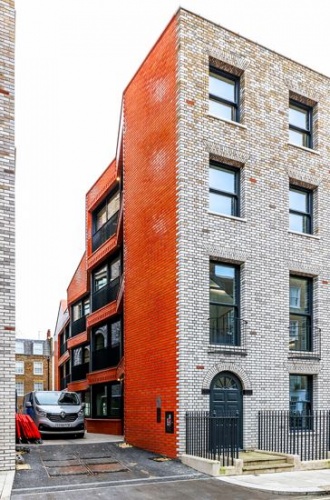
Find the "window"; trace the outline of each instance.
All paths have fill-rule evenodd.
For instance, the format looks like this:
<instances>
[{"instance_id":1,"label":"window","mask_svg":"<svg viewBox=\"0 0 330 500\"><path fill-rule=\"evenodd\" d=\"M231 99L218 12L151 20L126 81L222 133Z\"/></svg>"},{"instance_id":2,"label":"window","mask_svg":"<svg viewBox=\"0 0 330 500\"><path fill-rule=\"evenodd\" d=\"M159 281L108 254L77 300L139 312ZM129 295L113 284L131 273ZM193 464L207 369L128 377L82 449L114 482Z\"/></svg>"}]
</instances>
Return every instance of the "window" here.
<instances>
[{"instance_id":1,"label":"window","mask_svg":"<svg viewBox=\"0 0 330 500\"><path fill-rule=\"evenodd\" d=\"M94 218L94 222L95 232L97 231L109 220L119 211L120 205L120 193L118 190L116 193L111 195L106 201L95 213Z\"/></svg>"},{"instance_id":2,"label":"window","mask_svg":"<svg viewBox=\"0 0 330 500\"><path fill-rule=\"evenodd\" d=\"M24 374L24 361L16 361L16 374Z\"/></svg>"},{"instance_id":3,"label":"window","mask_svg":"<svg viewBox=\"0 0 330 500\"><path fill-rule=\"evenodd\" d=\"M16 341L16 353L19 354L24 354L24 342L22 341Z\"/></svg>"},{"instance_id":4,"label":"window","mask_svg":"<svg viewBox=\"0 0 330 500\"><path fill-rule=\"evenodd\" d=\"M93 397L93 417L105 418L103 417L112 418L121 418L122 394L122 387L120 383L108 383L110 384L98 385L93 386L92 399Z\"/></svg>"},{"instance_id":5,"label":"window","mask_svg":"<svg viewBox=\"0 0 330 500\"><path fill-rule=\"evenodd\" d=\"M239 216L239 168L232 168L212 161L209 168L209 209L210 211L226 215Z\"/></svg>"},{"instance_id":6,"label":"window","mask_svg":"<svg viewBox=\"0 0 330 500\"><path fill-rule=\"evenodd\" d=\"M233 265L215 262L210 262L210 343L216 344L235 345L240 345L239 308L239 295L238 291L239 275L239 268Z\"/></svg>"},{"instance_id":7,"label":"window","mask_svg":"<svg viewBox=\"0 0 330 500\"><path fill-rule=\"evenodd\" d=\"M36 355L43 355L43 343L41 342L33 342L33 354Z\"/></svg>"},{"instance_id":8,"label":"window","mask_svg":"<svg viewBox=\"0 0 330 500\"><path fill-rule=\"evenodd\" d=\"M108 279L107 278L107 267L106 265L104 266L94 273L94 291L97 291L104 287L107 283Z\"/></svg>"},{"instance_id":9,"label":"window","mask_svg":"<svg viewBox=\"0 0 330 500\"><path fill-rule=\"evenodd\" d=\"M17 396L24 396L24 383L22 382L16 381L16 390Z\"/></svg>"},{"instance_id":10,"label":"window","mask_svg":"<svg viewBox=\"0 0 330 500\"><path fill-rule=\"evenodd\" d=\"M312 410L312 376L307 375L291 374L289 383L290 387L290 420L291 428L298 429L312 429L313 424L311 415L310 414Z\"/></svg>"},{"instance_id":11,"label":"window","mask_svg":"<svg viewBox=\"0 0 330 500\"><path fill-rule=\"evenodd\" d=\"M312 283L310 279L298 276L290 276L290 306L289 347L290 350L305 351L312 351L312 302Z\"/></svg>"},{"instance_id":12,"label":"window","mask_svg":"<svg viewBox=\"0 0 330 500\"><path fill-rule=\"evenodd\" d=\"M107 335L108 337L107 329L107 325L103 325L96 330L95 335L95 350L101 350L107 347Z\"/></svg>"},{"instance_id":13,"label":"window","mask_svg":"<svg viewBox=\"0 0 330 500\"><path fill-rule=\"evenodd\" d=\"M239 78L229 73L224 72L212 66L211 65L209 75L209 113L217 117L237 122L239 121Z\"/></svg>"},{"instance_id":14,"label":"window","mask_svg":"<svg viewBox=\"0 0 330 500\"><path fill-rule=\"evenodd\" d=\"M82 348L80 347L73 350L73 366L77 366L82 364Z\"/></svg>"},{"instance_id":15,"label":"window","mask_svg":"<svg viewBox=\"0 0 330 500\"><path fill-rule=\"evenodd\" d=\"M44 390L44 386L43 382L41 382L37 381L39 382L34 382L34 391L42 391Z\"/></svg>"},{"instance_id":16,"label":"window","mask_svg":"<svg viewBox=\"0 0 330 500\"><path fill-rule=\"evenodd\" d=\"M290 186L289 199L289 224L290 230L308 234L312 234L312 192L306 189L301 188L294 186Z\"/></svg>"},{"instance_id":17,"label":"window","mask_svg":"<svg viewBox=\"0 0 330 500\"><path fill-rule=\"evenodd\" d=\"M121 341L121 320L119 320L117 321L112 323L111 326L111 347L115 347L120 345Z\"/></svg>"},{"instance_id":18,"label":"window","mask_svg":"<svg viewBox=\"0 0 330 500\"><path fill-rule=\"evenodd\" d=\"M33 373L36 375L43 375L43 363L41 362L34 362L33 365Z\"/></svg>"},{"instance_id":19,"label":"window","mask_svg":"<svg viewBox=\"0 0 330 500\"><path fill-rule=\"evenodd\" d=\"M312 114L313 108L296 101L290 99L289 110L289 141L294 144L308 148L312 148Z\"/></svg>"},{"instance_id":20,"label":"window","mask_svg":"<svg viewBox=\"0 0 330 500\"><path fill-rule=\"evenodd\" d=\"M78 304L74 304L72 309L73 311L73 322L78 320L83 317L89 314L90 308L89 298L85 300L77 303Z\"/></svg>"}]
</instances>

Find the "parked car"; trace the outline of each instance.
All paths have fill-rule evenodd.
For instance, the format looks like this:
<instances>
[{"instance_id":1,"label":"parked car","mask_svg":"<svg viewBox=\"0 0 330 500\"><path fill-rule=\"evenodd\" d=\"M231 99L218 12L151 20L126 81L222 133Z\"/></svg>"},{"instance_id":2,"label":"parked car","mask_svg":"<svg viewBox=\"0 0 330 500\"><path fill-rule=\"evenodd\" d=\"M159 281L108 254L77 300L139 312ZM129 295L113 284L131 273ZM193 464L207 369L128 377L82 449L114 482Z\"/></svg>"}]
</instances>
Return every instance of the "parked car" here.
<instances>
[{"instance_id":1,"label":"parked car","mask_svg":"<svg viewBox=\"0 0 330 500\"><path fill-rule=\"evenodd\" d=\"M34 421L39 431L42 436L49 434L56 435L60 434L80 437L84 437L85 430L84 413L85 404L81 402L77 393L64 391L33 391L25 395L23 405L24 413L29 414Z\"/></svg>"}]
</instances>

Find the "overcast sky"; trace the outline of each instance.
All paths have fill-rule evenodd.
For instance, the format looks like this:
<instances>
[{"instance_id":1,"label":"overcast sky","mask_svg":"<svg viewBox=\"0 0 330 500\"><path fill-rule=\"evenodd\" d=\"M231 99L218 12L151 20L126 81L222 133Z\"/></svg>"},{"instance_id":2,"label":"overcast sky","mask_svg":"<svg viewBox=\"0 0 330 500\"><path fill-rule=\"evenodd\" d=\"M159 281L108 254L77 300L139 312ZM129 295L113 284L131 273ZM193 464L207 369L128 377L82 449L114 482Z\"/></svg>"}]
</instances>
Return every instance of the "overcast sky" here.
<instances>
[{"instance_id":1,"label":"overcast sky","mask_svg":"<svg viewBox=\"0 0 330 500\"><path fill-rule=\"evenodd\" d=\"M17 277L16 281L17 337L44 338L47 329L54 331L60 299L66 298L66 290L84 251L85 223L85 194L115 156L122 92L157 39L179 7L183 7L330 77L329 36L330 2L326 0L277 0L271 3L264 0L188 0L179 2L171 0L16 0L16 146L17 150L16 203L16 260Z\"/></svg>"}]
</instances>

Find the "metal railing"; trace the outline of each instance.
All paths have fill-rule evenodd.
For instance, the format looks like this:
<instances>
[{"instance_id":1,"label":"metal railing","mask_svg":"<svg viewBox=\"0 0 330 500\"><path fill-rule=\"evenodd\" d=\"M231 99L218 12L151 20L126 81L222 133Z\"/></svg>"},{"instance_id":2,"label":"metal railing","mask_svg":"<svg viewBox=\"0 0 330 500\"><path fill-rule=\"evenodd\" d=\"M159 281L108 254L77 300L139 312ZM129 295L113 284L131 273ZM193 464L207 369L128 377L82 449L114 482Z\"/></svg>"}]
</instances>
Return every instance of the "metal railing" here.
<instances>
[{"instance_id":1,"label":"metal railing","mask_svg":"<svg viewBox=\"0 0 330 500\"><path fill-rule=\"evenodd\" d=\"M238 458L239 450L239 429L240 419L238 415L231 414L220 416L211 416L208 412L198 411L186 412L186 454L219 461L222 466L234 465L234 459Z\"/></svg>"},{"instance_id":2,"label":"metal railing","mask_svg":"<svg viewBox=\"0 0 330 500\"><path fill-rule=\"evenodd\" d=\"M119 211L115 214L93 235L92 240L92 250L93 252L97 250L103 243L116 233L119 213Z\"/></svg>"},{"instance_id":3,"label":"metal railing","mask_svg":"<svg viewBox=\"0 0 330 500\"><path fill-rule=\"evenodd\" d=\"M118 277L113 280L107 285L103 287L99 290L93 293L92 298L92 310L93 312L113 301L116 300L118 292L120 280L120 277Z\"/></svg>"},{"instance_id":4,"label":"metal railing","mask_svg":"<svg viewBox=\"0 0 330 500\"><path fill-rule=\"evenodd\" d=\"M94 371L112 367L117 366L120 360L120 346L116 347L106 347L92 352L92 358L91 371Z\"/></svg>"},{"instance_id":5,"label":"metal railing","mask_svg":"<svg viewBox=\"0 0 330 500\"><path fill-rule=\"evenodd\" d=\"M245 344L246 340L245 329L247 323L248 322L240 318L235 317L233 318L225 316L220 318L218 317L213 317L209 318L210 326L210 344L220 346L227 347L241 347L242 350L247 349Z\"/></svg>"},{"instance_id":6,"label":"metal railing","mask_svg":"<svg viewBox=\"0 0 330 500\"><path fill-rule=\"evenodd\" d=\"M73 337L78 334L84 332L86 329L86 316L82 316L71 324L71 337Z\"/></svg>"},{"instance_id":7,"label":"metal railing","mask_svg":"<svg viewBox=\"0 0 330 500\"><path fill-rule=\"evenodd\" d=\"M258 448L265 451L271 451L290 454L299 455L301 460L319 460L328 458L329 442L330 410L314 410L303 412L284 410L267 410L258 412Z\"/></svg>"},{"instance_id":8,"label":"metal railing","mask_svg":"<svg viewBox=\"0 0 330 500\"><path fill-rule=\"evenodd\" d=\"M294 321L292 321L289 328L289 357L292 358L301 358L299 359L308 358L321 359L321 329L315 326L312 327L308 325L296 325Z\"/></svg>"}]
</instances>

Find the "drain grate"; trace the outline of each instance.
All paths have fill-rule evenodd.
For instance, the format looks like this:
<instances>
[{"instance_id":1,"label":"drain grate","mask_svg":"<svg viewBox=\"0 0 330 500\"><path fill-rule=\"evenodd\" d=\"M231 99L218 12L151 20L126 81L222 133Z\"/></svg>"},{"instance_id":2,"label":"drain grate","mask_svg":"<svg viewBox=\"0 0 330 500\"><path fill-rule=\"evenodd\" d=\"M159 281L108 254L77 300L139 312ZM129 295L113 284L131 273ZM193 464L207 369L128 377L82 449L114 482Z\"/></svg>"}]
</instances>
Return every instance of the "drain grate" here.
<instances>
[{"instance_id":1,"label":"drain grate","mask_svg":"<svg viewBox=\"0 0 330 500\"><path fill-rule=\"evenodd\" d=\"M171 461L171 459L166 457L151 457L148 459L158 462L164 462Z\"/></svg>"},{"instance_id":2,"label":"drain grate","mask_svg":"<svg viewBox=\"0 0 330 500\"><path fill-rule=\"evenodd\" d=\"M54 477L74 475L90 475L102 473L124 472L129 471L129 469L113 458L108 456L109 457L86 457L85 459L76 457L75 459L69 460L42 460L49 477Z\"/></svg>"}]
</instances>

